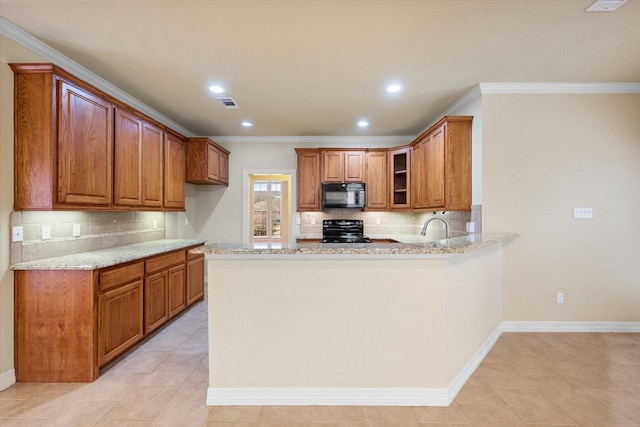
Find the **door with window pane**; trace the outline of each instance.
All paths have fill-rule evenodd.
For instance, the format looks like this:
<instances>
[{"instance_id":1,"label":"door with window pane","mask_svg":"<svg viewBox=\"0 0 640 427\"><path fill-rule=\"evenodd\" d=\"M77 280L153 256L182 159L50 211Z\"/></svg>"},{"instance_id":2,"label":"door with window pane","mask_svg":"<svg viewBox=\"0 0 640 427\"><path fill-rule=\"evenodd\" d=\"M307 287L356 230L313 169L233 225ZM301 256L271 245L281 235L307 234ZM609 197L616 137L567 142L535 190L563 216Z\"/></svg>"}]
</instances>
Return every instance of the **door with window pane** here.
<instances>
[{"instance_id":1,"label":"door with window pane","mask_svg":"<svg viewBox=\"0 0 640 427\"><path fill-rule=\"evenodd\" d=\"M285 195L283 190L286 188L282 181L259 181L255 180L253 184L252 211L252 234L254 242L262 241L265 242L279 242L283 241L283 200Z\"/></svg>"}]
</instances>

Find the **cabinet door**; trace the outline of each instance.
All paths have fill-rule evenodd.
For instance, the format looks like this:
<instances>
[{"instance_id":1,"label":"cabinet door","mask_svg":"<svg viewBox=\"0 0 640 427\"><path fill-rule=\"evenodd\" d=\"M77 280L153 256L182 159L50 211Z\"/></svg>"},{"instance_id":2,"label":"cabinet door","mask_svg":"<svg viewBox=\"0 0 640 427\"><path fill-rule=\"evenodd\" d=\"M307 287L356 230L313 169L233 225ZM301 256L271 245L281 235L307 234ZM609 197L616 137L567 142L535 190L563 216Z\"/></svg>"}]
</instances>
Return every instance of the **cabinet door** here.
<instances>
[{"instance_id":1,"label":"cabinet door","mask_svg":"<svg viewBox=\"0 0 640 427\"><path fill-rule=\"evenodd\" d=\"M297 211L320 211L320 154L319 150L313 149L297 149Z\"/></svg>"},{"instance_id":2,"label":"cabinet door","mask_svg":"<svg viewBox=\"0 0 640 427\"><path fill-rule=\"evenodd\" d=\"M427 142L426 159L426 189L423 195L423 208L437 208L445 206L445 160L444 156L445 134L445 127L443 126L435 131Z\"/></svg>"},{"instance_id":3,"label":"cabinet door","mask_svg":"<svg viewBox=\"0 0 640 427\"><path fill-rule=\"evenodd\" d=\"M344 177L345 161L344 152L338 151L322 151L322 182L344 182Z\"/></svg>"},{"instance_id":4,"label":"cabinet door","mask_svg":"<svg viewBox=\"0 0 640 427\"><path fill-rule=\"evenodd\" d=\"M221 183L226 185L228 184L229 164L229 155L226 153L221 152L220 155L220 175L219 179Z\"/></svg>"},{"instance_id":5,"label":"cabinet door","mask_svg":"<svg viewBox=\"0 0 640 427\"><path fill-rule=\"evenodd\" d=\"M424 152L423 141L417 143L412 147L411 160L411 207L414 209L418 209L422 208L422 197L424 184L423 177L423 165L424 161L423 150Z\"/></svg>"},{"instance_id":6,"label":"cabinet door","mask_svg":"<svg viewBox=\"0 0 640 427\"><path fill-rule=\"evenodd\" d=\"M387 151L371 151L367 153L366 171L367 169L366 182L366 206L367 210L385 210L388 208L387 161L388 155Z\"/></svg>"},{"instance_id":7,"label":"cabinet door","mask_svg":"<svg viewBox=\"0 0 640 427\"><path fill-rule=\"evenodd\" d=\"M391 206L392 209L407 209L411 208L411 196L412 192L411 177L412 168L411 161L413 157L409 147L390 151L390 168L389 180L390 184Z\"/></svg>"},{"instance_id":8,"label":"cabinet door","mask_svg":"<svg viewBox=\"0 0 640 427\"><path fill-rule=\"evenodd\" d=\"M204 255L200 255L190 259L187 263L187 305L191 305L197 301L202 299L204 295Z\"/></svg>"},{"instance_id":9,"label":"cabinet door","mask_svg":"<svg viewBox=\"0 0 640 427\"><path fill-rule=\"evenodd\" d=\"M186 149L184 140L171 133L167 133L165 139L164 168L164 206L168 208L172 208L185 209L185 181L186 159Z\"/></svg>"},{"instance_id":10,"label":"cabinet door","mask_svg":"<svg viewBox=\"0 0 640 427\"><path fill-rule=\"evenodd\" d=\"M168 272L164 271L153 275L146 276L144 286L145 304L144 311L145 334L149 333L156 329L167 321L169 317L168 300Z\"/></svg>"},{"instance_id":11,"label":"cabinet door","mask_svg":"<svg viewBox=\"0 0 640 427\"><path fill-rule=\"evenodd\" d=\"M215 181L219 181L220 175L220 153L218 149L212 144L207 144L207 163L208 161L207 175L208 179Z\"/></svg>"},{"instance_id":12,"label":"cabinet door","mask_svg":"<svg viewBox=\"0 0 640 427\"><path fill-rule=\"evenodd\" d=\"M143 337L143 289L142 280L138 279L128 284L110 290L100 294L98 298L98 365L103 366L129 348Z\"/></svg>"},{"instance_id":13,"label":"cabinet door","mask_svg":"<svg viewBox=\"0 0 640 427\"><path fill-rule=\"evenodd\" d=\"M134 115L126 111L116 108L115 113L114 164L114 204L128 206L140 206L142 203L142 172L141 168L142 158L142 121Z\"/></svg>"},{"instance_id":14,"label":"cabinet door","mask_svg":"<svg viewBox=\"0 0 640 427\"><path fill-rule=\"evenodd\" d=\"M112 154L113 150L112 133L113 120L112 105L108 102L68 83L60 80L58 84L58 202L64 204L107 206L112 203Z\"/></svg>"},{"instance_id":15,"label":"cabinet door","mask_svg":"<svg viewBox=\"0 0 640 427\"><path fill-rule=\"evenodd\" d=\"M169 314L170 318L178 314L186 308L185 277L185 265L183 264L172 268L168 272L168 282Z\"/></svg>"},{"instance_id":16,"label":"cabinet door","mask_svg":"<svg viewBox=\"0 0 640 427\"><path fill-rule=\"evenodd\" d=\"M164 146L164 133L160 128L143 121L142 130L142 154L141 159L142 181L142 205L150 207L163 207L164 167L164 160L163 156Z\"/></svg>"},{"instance_id":17,"label":"cabinet door","mask_svg":"<svg viewBox=\"0 0 640 427\"><path fill-rule=\"evenodd\" d=\"M365 182L365 152L353 151L345 151L344 154L344 173L343 177L345 182Z\"/></svg>"}]
</instances>

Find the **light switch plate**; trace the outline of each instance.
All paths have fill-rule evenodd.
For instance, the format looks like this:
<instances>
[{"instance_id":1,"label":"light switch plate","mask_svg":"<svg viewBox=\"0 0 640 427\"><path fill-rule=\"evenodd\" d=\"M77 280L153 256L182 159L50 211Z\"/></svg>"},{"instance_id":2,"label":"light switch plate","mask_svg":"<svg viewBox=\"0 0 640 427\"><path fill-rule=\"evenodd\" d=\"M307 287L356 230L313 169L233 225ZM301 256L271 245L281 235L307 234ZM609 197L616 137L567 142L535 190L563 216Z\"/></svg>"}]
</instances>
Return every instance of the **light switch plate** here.
<instances>
[{"instance_id":1,"label":"light switch plate","mask_svg":"<svg viewBox=\"0 0 640 427\"><path fill-rule=\"evenodd\" d=\"M81 227L79 223L74 223L73 226L73 232L72 230L73 237L77 237L80 236L81 232Z\"/></svg>"},{"instance_id":2,"label":"light switch plate","mask_svg":"<svg viewBox=\"0 0 640 427\"><path fill-rule=\"evenodd\" d=\"M12 227L12 242L19 242L23 241L23 227L21 226L14 226L16 227Z\"/></svg>"},{"instance_id":3,"label":"light switch plate","mask_svg":"<svg viewBox=\"0 0 640 427\"><path fill-rule=\"evenodd\" d=\"M152 220L152 227L153 229L157 229L157 220Z\"/></svg>"}]
</instances>

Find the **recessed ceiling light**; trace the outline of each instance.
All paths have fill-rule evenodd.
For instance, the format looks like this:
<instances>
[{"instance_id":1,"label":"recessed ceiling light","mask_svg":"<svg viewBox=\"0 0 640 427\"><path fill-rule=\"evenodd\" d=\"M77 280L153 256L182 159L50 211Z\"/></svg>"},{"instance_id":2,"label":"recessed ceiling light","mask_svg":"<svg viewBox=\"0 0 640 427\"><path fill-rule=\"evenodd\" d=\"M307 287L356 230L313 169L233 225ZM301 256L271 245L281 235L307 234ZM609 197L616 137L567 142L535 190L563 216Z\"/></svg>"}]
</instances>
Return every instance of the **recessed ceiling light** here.
<instances>
[{"instance_id":1,"label":"recessed ceiling light","mask_svg":"<svg viewBox=\"0 0 640 427\"><path fill-rule=\"evenodd\" d=\"M240 124L244 127L252 127L253 125L254 124L248 121L244 121Z\"/></svg>"},{"instance_id":2,"label":"recessed ceiling light","mask_svg":"<svg viewBox=\"0 0 640 427\"><path fill-rule=\"evenodd\" d=\"M220 94L225 92L225 89L222 87L217 85L213 85L209 87L209 89L210 91L216 94Z\"/></svg>"},{"instance_id":3,"label":"recessed ceiling light","mask_svg":"<svg viewBox=\"0 0 640 427\"><path fill-rule=\"evenodd\" d=\"M390 93L394 93L398 92L402 90L402 86L400 84L394 83L393 84L389 84L386 88L386 92Z\"/></svg>"},{"instance_id":4,"label":"recessed ceiling light","mask_svg":"<svg viewBox=\"0 0 640 427\"><path fill-rule=\"evenodd\" d=\"M361 120L357 122L357 126L362 127L367 127L369 126L369 122L366 120Z\"/></svg>"}]
</instances>

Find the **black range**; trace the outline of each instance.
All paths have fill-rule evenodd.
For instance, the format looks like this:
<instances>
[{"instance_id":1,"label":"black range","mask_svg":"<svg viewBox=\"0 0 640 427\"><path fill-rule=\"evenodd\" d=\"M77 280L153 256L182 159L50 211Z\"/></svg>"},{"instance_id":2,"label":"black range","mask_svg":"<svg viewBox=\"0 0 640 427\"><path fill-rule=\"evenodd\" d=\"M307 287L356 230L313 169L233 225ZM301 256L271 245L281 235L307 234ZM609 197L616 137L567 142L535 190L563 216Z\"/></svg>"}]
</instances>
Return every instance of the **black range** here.
<instances>
[{"instance_id":1,"label":"black range","mask_svg":"<svg viewBox=\"0 0 640 427\"><path fill-rule=\"evenodd\" d=\"M329 220L323 220L323 243L370 243L370 239L364 235L364 226L362 220L344 219L331 219Z\"/></svg>"}]
</instances>

